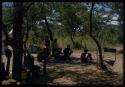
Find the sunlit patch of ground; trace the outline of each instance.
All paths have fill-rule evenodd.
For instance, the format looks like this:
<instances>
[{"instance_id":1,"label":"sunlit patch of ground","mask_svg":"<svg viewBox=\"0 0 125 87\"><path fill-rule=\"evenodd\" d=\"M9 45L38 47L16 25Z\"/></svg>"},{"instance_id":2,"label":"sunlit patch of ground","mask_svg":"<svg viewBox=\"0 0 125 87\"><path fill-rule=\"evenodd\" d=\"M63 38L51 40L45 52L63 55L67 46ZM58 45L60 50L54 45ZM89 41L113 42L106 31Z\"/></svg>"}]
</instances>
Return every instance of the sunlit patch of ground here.
<instances>
[{"instance_id":1,"label":"sunlit patch of ground","mask_svg":"<svg viewBox=\"0 0 125 87\"><path fill-rule=\"evenodd\" d=\"M77 84L74 80L74 79L70 77L66 77L64 76L53 80L53 84L58 85L76 85Z\"/></svg>"},{"instance_id":2,"label":"sunlit patch of ground","mask_svg":"<svg viewBox=\"0 0 125 87\"><path fill-rule=\"evenodd\" d=\"M122 85L123 83L123 54L117 53L116 58L117 58L115 63L113 67L112 68L114 72L113 74L110 74L103 71L99 69L99 68L96 63L94 64L82 64L80 63L80 59L81 51L79 52L75 52L70 56L74 57L72 59L72 63L48 63L47 66L47 77L40 76L40 78L35 80L29 81L28 85L29 84L41 84L58 85ZM41 74L43 73L42 70L43 67L41 66L44 65L36 60L35 61L35 65L37 65L41 67ZM114 59L114 54L108 54L104 57L106 58L110 57L108 58ZM92 54L95 60L95 62L97 61L96 56L96 52L92 52ZM4 84L10 84L14 81L3 81Z\"/></svg>"},{"instance_id":3,"label":"sunlit patch of ground","mask_svg":"<svg viewBox=\"0 0 125 87\"><path fill-rule=\"evenodd\" d=\"M60 67L58 66L57 68L50 70L52 69L48 69L49 74L50 73L49 75L53 77L54 77L54 78L51 84L55 85L56 84L60 85L64 85L64 83L67 85L74 85L74 84L81 85L105 85L109 84L107 85L122 85L123 82L121 81L123 81L122 76L122 74L118 74L116 73L112 74L108 74L104 72L103 71L98 69L96 65L87 65L87 66L82 64L78 65L73 65L72 63L72 68L70 64L69 66L67 65L63 65L63 68L61 65ZM68 80L71 80L67 82L66 84L65 82L67 77ZM57 80L61 79L61 81L59 81ZM73 82L75 83L73 84L72 82ZM56 67L56 65L54 66ZM71 83L69 83L70 81ZM68 79L69 78L71 79Z\"/></svg>"}]
</instances>

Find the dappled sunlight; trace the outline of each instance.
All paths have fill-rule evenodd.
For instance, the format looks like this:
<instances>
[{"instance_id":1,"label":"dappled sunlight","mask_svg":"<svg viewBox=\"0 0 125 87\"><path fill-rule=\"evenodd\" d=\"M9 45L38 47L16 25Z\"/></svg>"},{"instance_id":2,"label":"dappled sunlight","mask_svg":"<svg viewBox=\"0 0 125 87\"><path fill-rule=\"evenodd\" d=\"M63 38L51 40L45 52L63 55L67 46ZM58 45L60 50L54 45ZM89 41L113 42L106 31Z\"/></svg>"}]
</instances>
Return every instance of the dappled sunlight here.
<instances>
[{"instance_id":1,"label":"dappled sunlight","mask_svg":"<svg viewBox=\"0 0 125 87\"><path fill-rule=\"evenodd\" d=\"M73 82L73 78L67 77L61 77L53 80L53 84L58 85L68 85L68 86L72 85L76 85L78 83L74 81Z\"/></svg>"},{"instance_id":2,"label":"dappled sunlight","mask_svg":"<svg viewBox=\"0 0 125 87\"><path fill-rule=\"evenodd\" d=\"M2 29L1 33L2 37L2 47L0 47L2 51L1 58L2 56L1 69L1 77L2 85L7 85L38 84L50 85L61 86L76 86L97 85L109 85L114 86L123 85L123 73L124 69L123 65L123 53L124 55L123 47L124 37L123 39L124 23L124 4L120 2L115 3L111 2L103 2L105 3L97 2L99 3L93 2L58 2L60 3L52 2L15 2L3 2L0 4L1 8L0 8L2 16L2 22L1 20Z\"/></svg>"}]
</instances>

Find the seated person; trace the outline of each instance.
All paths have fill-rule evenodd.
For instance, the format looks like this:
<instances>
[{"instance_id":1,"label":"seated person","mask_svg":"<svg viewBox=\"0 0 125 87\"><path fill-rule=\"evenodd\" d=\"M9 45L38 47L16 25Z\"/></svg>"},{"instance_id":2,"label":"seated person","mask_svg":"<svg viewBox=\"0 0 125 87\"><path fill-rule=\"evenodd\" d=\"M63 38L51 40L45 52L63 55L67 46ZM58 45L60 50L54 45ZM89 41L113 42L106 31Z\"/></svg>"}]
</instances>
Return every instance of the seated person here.
<instances>
[{"instance_id":1,"label":"seated person","mask_svg":"<svg viewBox=\"0 0 125 87\"><path fill-rule=\"evenodd\" d=\"M60 55L58 48L54 53L55 60L57 60Z\"/></svg>"},{"instance_id":2,"label":"seated person","mask_svg":"<svg viewBox=\"0 0 125 87\"><path fill-rule=\"evenodd\" d=\"M42 49L38 54L37 58L39 62L43 62L42 61L44 57L44 51Z\"/></svg>"},{"instance_id":3,"label":"seated person","mask_svg":"<svg viewBox=\"0 0 125 87\"><path fill-rule=\"evenodd\" d=\"M92 57L91 53L88 53L87 59L88 57L88 62L92 62Z\"/></svg>"},{"instance_id":4,"label":"seated person","mask_svg":"<svg viewBox=\"0 0 125 87\"><path fill-rule=\"evenodd\" d=\"M85 52L83 54L82 52L80 59L81 57L81 63L87 63L92 61L92 57L90 52L89 54L87 49L83 51Z\"/></svg>"},{"instance_id":5,"label":"seated person","mask_svg":"<svg viewBox=\"0 0 125 87\"><path fill-rule=\"evenodd\" d=\"M64 55L64 61L70 60L70 55L71 55L73 51L71 50L70 45L67 45L67 49L66 47L63 51Z\"/></svg>"},{"instance_id":6,"label":"seated person","mask_svg":"<svg viewBox=\"0 0 125 87\"><path fill-rule=\"evenodd\" d=\"M62 49L63 48L58 48L55 53L55 60L61 60L62 58L62 54L61 56L62 52L61 53Z\"/></svg>"}]
</instances>

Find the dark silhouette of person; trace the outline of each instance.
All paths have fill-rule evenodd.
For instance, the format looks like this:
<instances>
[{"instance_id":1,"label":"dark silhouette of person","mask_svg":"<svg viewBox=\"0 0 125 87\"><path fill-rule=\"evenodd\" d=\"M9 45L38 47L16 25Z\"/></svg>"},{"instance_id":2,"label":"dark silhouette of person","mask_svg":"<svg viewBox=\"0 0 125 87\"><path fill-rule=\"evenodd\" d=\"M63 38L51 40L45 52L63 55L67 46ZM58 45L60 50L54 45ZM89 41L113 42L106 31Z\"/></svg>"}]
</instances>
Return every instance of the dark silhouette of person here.
<instances>
[{"instance_id":1,"label":"dark silhouette of person","mask_svg":"<svg viewBox=\"0 0 125 87\"><path fill-rule=\"evenodd\" d=\"M38 66L34 65L34 58L28 50L27 53L27 68L31 71L28 71L32 74L32 78L34 78L38 77L38 73L40 70L40 68ZM31 76L30 75L30 77L31 77Z\"/></svg>"},{"instance_id":2,"label":"dark silhouette of person","mask_svg":"<svg viewBox=\"0 0 125 87\"><path fill-rule=\"evenodd\" d=\"M88 53L87 60L88 58L88 62L92 62L92 57L91 53Z\"/></svg>"},{"instance_id":3,"label":"dark silhouette of person","mask_svg":"<svg viewBox=\"0 0 125 87\"><path fill-rule=\"evenodd\" d=\"M83 54L82 52L80 59L81 57L81 63L87 63L92 61L92 58L91 53L88 53L88 49L85 49Z\"/></svg>"},{"instance_id":4,"label":"dark silhouette of person","mask_svg":"<svg viewBox=\"0 0 125 87\"><path fill-rule=\"evenodd\" d=\"M53 44L52 52L52 56L54 56L55 58L56 54L55 56L56 52L57 50L58 52L58 48L57 39L54 39Z\"/></svg>"},{"instance_id":5,"label":"dark silhouette of person","mask_svg":"<svg viewBox=\"0 0 125 87\"><path fill-rule=\"evenodd\" d=\"M38 78L39 76L40 71L40 67L36 65L34 65L33 67L32 74L33 79L34 78Z\"/></svg>"},{"instance_id":6,"label":"dark silhouette of person","mask_svg":"<svg viewBox=\"0 0 125 87\"><path fill-rule=\"evenodd\" d=\"M27 58L26 63L26 67L31 71L29 72L33 73L34 59L30 52L28 50L27 52L27 56L26 60Z\"/></svg>"},{"instance_id":7,"label":"dark silhouette of person","mask_svg":"<svg viewBox=\"0 0 125 87\"><path fill-rule=\"evenodd\" d=\"M48 58L50 54L50 40L48 36L46 36L44 40L44 44L43 55L44 56L43 61L44 59L43 64L43 73L46 77L47 74L46 69L47 62L49 62L49 59Z\"/></svg>"},{"instance_id":8,"label":"dark silhouette of person","mask_svg":"<svg viewBox=\"0 0 125 87\"><path fill-rule=\"evenodd\" d=\"M48 57L50 54L50 40L48 36L46 36L44 40L44 60L48 61Z\"/></svg>"},{"instance_id":9,"label":"dark silhouette of person","mask_svg":"<svg viewBox=\"0 0 125 87\"><path fill-rule=\"evenodd\" d=\"M67 45L67 49L66 47L63 51L64 55L64 61L65 61L69 60L70 62L70 55L71 55L73 51L71 50L70 45Z\"/></svg>"},{"instance_id":10,"label":"dark silhouette of person","mask_svg":"<svg viewBox=\"0 0 125 87\"><path fill-rule=\"evenodd\" d=\"M81 57L81 63L86 63L87 61L87 56L88 50L86 49L85 49L83 54L82 52L80 59Z\"/></svg>"},{"instance_id":11,"label":"dark silhouette of person","mask_svg":"<svg viewBox=\"0 0 125 87\"><path fill-rule=\"evenodd\" d=\"M44 50L41 50L38 54L38 56L37 57L39 62L43 62L42 61L44 57Z\"/></svg>"},{"instance_id":12,"label":"dark silhouette of person","mask_svg":"<svg viewBox=\"0 0 125 87\"><path fill-rule=\"evenodd\" d=\"M45 36L44 43L44 48L50 48L50 41L49 36Z\"/></svg>"},{"instance_id":13,"label":"dark silhouette of person","mask_svg":"<svg viewBox=\"0 0 125 87\"><path fill-rule=\"evenodd\" d=\"M7 48L6 50L5 48L5 56L7 57L7 61L6 72L7 77L8 77L10 72L9 71L10 61L10 57L11 59L12 54L11 50Z\"/></svg>"},{"instance_id":14,"label":"dark silhouette of person","mask_svg":"<svg viewBox=\"0 0 125 87\"><path fill-rule=\"evenodd\" d=\"M61 55L62 51L61 53L62 49L63 48L58 48L55 52L55 60L60 60L61 59Z\"/></svg>"}]
</instances>

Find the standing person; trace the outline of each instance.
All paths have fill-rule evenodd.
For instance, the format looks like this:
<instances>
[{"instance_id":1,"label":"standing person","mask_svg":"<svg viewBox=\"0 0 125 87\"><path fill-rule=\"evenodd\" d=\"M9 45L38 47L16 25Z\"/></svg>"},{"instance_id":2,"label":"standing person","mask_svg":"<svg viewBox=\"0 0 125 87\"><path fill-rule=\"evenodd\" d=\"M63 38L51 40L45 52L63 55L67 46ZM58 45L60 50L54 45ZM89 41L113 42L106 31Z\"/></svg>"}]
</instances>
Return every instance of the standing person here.
<instances>
[{"instance_id":1,"label":"standing person","mask_svg":"<svg viewBox=\"0 0 125 87\"><path fill-rule=\"evenodd\" d=\"M52 54L55 58L56 55L55 54L58 48L57 39L55 38L53 42Z\"/></svg>"},{"instance_id":2,"label":"standing person","mask_svg":"<svg viewBox=\"0 0 125 87\"><path fill-rule=\"evenodd\" d=\"M46 71L46 67L48 60L48 58L50 54L50 40L48 36L46 36L44 40L44 50L43 55L44 53L43 57L44 56L43 69L43 73L46 77L47 73Z\"/></svg>"},{"instance_id":3,"label":"standing person","mask_svg":"<svg viewBox=\"0 0 125 87\"><path fill-rule=\"evenodd\" d=\"M44 56L45 60L49 61L48 60L48 56L50 55L50 41L49 36L46 36L44 40Z\"/></svg>"},{"instance_id":4,"label":"standing person","mask_svg":"<svg viewBox=\"0 0 125 87\"><path fill-rule=\"evenodd\" d=\"M32 73L33 70L34 62L34 58L28 50L27 52L27 68L29 68Z\"/></svg>"},{"instance_id":5,"label":"standing person","mask_svg":"<svg viewBox=\"0 0 125 87\"><path fill-rule=\"evenodd\" d=\"M70 45L67 45L67 49L66 47L63 51L64 55L64 61L70 60L70 55L71 55L73 51L71 50Z\"/></svg>"},{"instance_id":6,"label":"standing person","mask_svg":"<svg viewBox=\"0 0 125 87\"><path fill-rule=\"evenodd\" d=\"M45 36L44 43L44 48L49 48L50 50L50 41L49 36Z\"/></svg>"}]
</instances>

